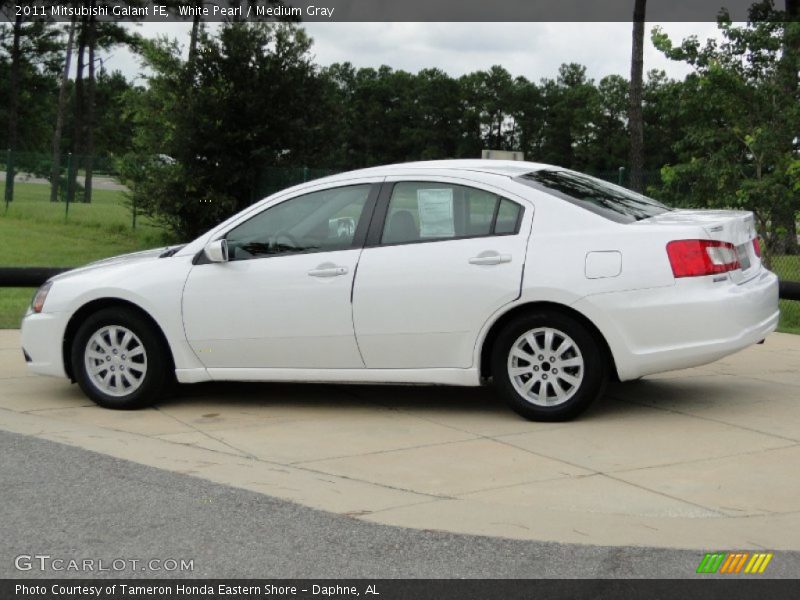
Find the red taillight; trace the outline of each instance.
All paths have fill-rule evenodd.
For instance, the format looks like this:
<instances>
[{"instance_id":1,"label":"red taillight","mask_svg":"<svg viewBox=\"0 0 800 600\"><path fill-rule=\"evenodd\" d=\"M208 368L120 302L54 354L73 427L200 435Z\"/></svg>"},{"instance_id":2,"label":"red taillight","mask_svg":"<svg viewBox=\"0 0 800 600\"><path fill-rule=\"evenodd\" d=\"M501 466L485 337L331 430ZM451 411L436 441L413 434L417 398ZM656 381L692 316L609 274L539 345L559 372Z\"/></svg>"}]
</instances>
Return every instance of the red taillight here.
<instances>
[{"instance_id":1,"label":"red taillight","mask_svg":"<svg viewBox=\"0 0 800 600\"><path fill-rule=\"evenodd\" d=\"M673 273L676 278L700 276L723 273L734 270L740 267L735 247L731 243L711 240L678 240L667 243L667 251Z\"/></svg>"},{"instance_id":2,"label":"red taillight","mask_svg":"<svg viewBox=\"0 0 800 600\"><path fill-rule=\"evenodd\" d=\"M753 239L753 245L756 256L761 257L761 252L760 243L758 237L757 237Z\"/></svg>"}]
</instances>

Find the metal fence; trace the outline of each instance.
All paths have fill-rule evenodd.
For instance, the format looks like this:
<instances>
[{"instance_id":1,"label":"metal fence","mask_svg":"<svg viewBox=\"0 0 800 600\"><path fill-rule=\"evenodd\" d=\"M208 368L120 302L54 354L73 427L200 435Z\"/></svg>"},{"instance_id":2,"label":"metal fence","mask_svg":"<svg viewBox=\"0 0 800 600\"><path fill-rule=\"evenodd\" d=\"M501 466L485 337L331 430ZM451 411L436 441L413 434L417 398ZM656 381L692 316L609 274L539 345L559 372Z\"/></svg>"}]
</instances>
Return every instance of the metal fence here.
<instances>
[{"instance_id":1,"label":"metal fence","mask_svg":"<svg viewBox=\"0 0 800 600\"><path fill-rule=\"evenodd\" d=\"M15 200L15 183L39 183L49 185L55 177L58 182L56 201L69 203L85 201L86 196L86 168L91 162L93 179L97 181L116 181L118 174L116 161L113 157L64 154L60 157L56 170L57 174L53 176L53 157L49 154L6 150L0 158L0 180L4 185L3 201L7 204Z\"/></svg>"}]
</instances>

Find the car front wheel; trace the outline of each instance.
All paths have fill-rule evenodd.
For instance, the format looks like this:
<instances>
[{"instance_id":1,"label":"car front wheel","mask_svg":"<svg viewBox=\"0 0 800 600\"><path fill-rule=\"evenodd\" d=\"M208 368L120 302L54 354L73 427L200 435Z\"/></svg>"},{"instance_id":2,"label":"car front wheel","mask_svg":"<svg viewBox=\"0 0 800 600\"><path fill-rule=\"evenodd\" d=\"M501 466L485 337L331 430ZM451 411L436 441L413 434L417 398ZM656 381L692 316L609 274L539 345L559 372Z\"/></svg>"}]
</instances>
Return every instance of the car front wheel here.
<instances>
[{"instance_id":1,"label":"car front wheel","mask_svg":"<svg viewBox=\"0 0 800 600\"><path fill-rule=\"evenodd\" d=\"M154 403L163 393L169 380L169 355L153 326L144 318L132 310L125 308L109 308L101 310L87 318L79 328L73 340L71 351L73 372L82 390L100 406L118 409L135 409Z\"/></svg>"},{"instance_id":2,"label":"car front wheel","mask_svg":"<svg viewBox=\"0 0 800 600\"><path fill-rule=\"evenodd\" d=\"M495 385L513 409L526 418L539 421L561 421L573 418L583 411L603 392L607 378L608 368L604 351L592 333L577 320L557 312L543 311L519 317L508 324L497 338L492 359L492 373Z\"/></svg>"}]
</instances>

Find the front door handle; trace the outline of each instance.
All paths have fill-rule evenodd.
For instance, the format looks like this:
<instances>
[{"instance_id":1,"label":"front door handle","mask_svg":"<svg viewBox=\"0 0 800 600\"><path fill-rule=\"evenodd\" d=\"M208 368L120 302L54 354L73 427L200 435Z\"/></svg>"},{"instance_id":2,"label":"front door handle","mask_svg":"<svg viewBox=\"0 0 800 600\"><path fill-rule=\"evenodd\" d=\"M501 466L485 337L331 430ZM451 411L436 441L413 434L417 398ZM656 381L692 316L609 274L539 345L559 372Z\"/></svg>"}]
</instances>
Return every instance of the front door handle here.
<instances>
[{"instance_id":1,"label":"front door handle","mask_svg":"<svg viewBox=\"0 0 800 600\"><path fill-rule=\"evenodd\" d=\"M340 276L348 273L348 268L344 266L339 266L328 264L323 264L314 269L308 271L308 275L313 277L324 278Z\"/></svg>"},{"instance_id":2,"label":"front door handle","mask_svg":"<svg viewBox=\"0 0 800 600\"><path fill-rule=\"evenodd\" d=\"M511 262L512 258L510 254L500 254L494 251L487 251L481 253L477 256L470 258L468 263L476 265L497 265L503 263L507 263Z\"/></svg>"}]
</instances>

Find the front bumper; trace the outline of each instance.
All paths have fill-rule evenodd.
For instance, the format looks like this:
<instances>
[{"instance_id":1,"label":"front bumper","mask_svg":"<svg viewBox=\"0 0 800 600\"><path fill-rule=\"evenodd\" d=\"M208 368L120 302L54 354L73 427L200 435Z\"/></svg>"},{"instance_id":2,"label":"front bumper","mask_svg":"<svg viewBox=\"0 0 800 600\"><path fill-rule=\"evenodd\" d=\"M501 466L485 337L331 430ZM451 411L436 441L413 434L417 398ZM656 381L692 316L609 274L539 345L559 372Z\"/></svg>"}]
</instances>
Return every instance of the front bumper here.
<instances>
[{"instance_id":1,"label":"front bumper","mask_svg":"<svg viewBox=\"0 0 800 600\"><path fill-rule=\"evenodd\" d=\"M39 374L60 377L66 377L63 359L63 343L66 326L66 320L61 313L31 313L23 319L21 327L21 340L23 351L30 359L27 363L29 371Z\"/></svg>"},{"instance_id":2,"label":"front bumper","mask_svg":"<svg viewBox=\"0 0 800 600\"><path fill-rule=\"evenodd\" d=\"M706 278L677 280L673 287L600 294L582 299L574 307L593 319L606 337L615 360L619 378L624 381L655 373L698 366L715 361L760 341L776 329L779 320L778 299L778 277L764 269L760 274L742 285L727 281L713 283Z\"/></svg>"}]
</instances>

